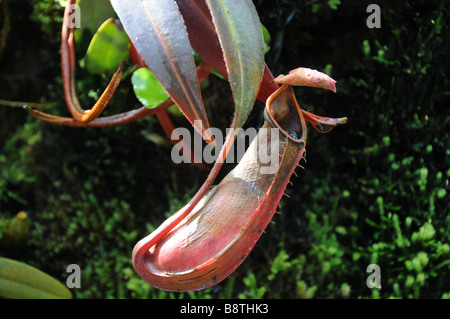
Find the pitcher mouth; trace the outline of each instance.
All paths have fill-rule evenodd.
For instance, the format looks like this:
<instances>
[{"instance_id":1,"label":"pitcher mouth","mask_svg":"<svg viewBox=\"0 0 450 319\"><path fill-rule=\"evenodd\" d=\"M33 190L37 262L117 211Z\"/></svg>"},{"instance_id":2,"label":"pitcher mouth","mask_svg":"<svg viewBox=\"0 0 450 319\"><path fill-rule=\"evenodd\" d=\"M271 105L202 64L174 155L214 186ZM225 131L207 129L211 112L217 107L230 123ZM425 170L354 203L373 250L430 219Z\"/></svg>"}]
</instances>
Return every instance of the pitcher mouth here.
<instances>
[{"instance_id":1,"label":"pitcher mouth","mask_svg":"<svg viewBox=\"0 0 450 319\"><path fill-rule=\"evenodd\" d=\"M267 100L264 112L264 118L270 126L278 128L281 134L282 134L289 140L297 144L306 142L307 134L307 130L306 123L296 99L292 86L285 84L283 84L280 88L271 95Z\"/></svg>"}]
</instances>

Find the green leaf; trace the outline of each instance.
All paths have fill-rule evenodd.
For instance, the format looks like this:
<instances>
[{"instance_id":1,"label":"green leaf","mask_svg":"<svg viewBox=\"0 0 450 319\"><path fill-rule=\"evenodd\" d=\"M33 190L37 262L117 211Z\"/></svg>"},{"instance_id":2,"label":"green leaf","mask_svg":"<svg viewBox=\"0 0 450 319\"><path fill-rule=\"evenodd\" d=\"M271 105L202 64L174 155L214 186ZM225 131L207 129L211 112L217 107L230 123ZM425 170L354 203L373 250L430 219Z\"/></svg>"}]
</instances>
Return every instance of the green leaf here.
<instances>
[{"instance_id":1,"label":"green leaf","mask_svg":"<svg viewBox=\"0 0 450 319\"><path fill-rule=\"evenodd\" d=\"M329 0L328 3L329 7L333 10L337 10L339 5L341 5L341 1L339 0Z\"/></svg>"},{"instance_id":2,"label":"green leaf","mask_svg":"<svg viewBox=\"0 0 450 319\"><path fill-rule=\"evenodd\" d=\"M271 36L267 28L262 24L261 23L261 27L264 41L264 53L267 54L270 49Z\"/></svg>"},{"instance_id":3,"label":"green leaf","mask_svg":"<svg viewBox=\"0 0 450 319\"><path fill-rule=\"evenodd\" d=\"M233 94L235 105L235 123L236 127L242 127L253 107L264 72L265 65L264 58L264 41L260 22L255 8L251 0L205 0L210 10L214 25L223 51L230 83Z\"/></svg>"},{"instance_id":4,"label":"green leaf","mask_svg":"<svg viewBox=\"0 0 450 319\"><path fill-rule=\"evenodd\" d=\"M86 69L93 74L101 74L111 75L116 71L121 60L127 60L129 57L129 43L128 36L121 27L120 22L109 19L103 23L93 37L86 54Z\"/></svg>"},{"instance_id":5,"label":"green leaf","mask_svg":"<svg viewBox=\"0 0 450 319\"><path fill-rule=\"evenodd\" d=\"M114 9L113 9L109 0L78 0L77 4L80 8L80 16L81 28L75 30L75 38L77 45L84 40L84 36L92 36L103 23L108 19L117 17L116 16Z\"/></svg>"},{"instance_id":6,"label":"green leaf","mask_svg":"<svg viewBox=\"0 0 450 319\"><path fill-rule=\"evenodd\" d=\"M149 69L144 67L139 69L134 72L131 79L134 91L136 96L139 100L145 107L152 108L156 107L170 97L155 76Z\"/></svg>"},{"instance_id":7,"label":"green leaf","mask_svg":"<svg viewBox=\"0 0 450 319\"><path fill-rule=\"evenodd\" d=\"M24 299L68 299L72 298L72 294L69 289L56 279L41 271L27 264L6 258L0 257L0 296L5 298Z\"/></svg>"},{"instance_id":8,"label":"green leaf","mask_svg":"<svg viewBox=\"0 0 450 319\"><path fill-rule=\"evenodd\" d=\"M194 125L194 121L201 120L201 127L195 126L207 141L211 140L211 135L205 130L209 129L209 124L201 95L191 46L183 19L174 0L110 0L132 42L148 67L154 74L173 100L180 108L188 120Z\"/></svg>"}]
</instances>

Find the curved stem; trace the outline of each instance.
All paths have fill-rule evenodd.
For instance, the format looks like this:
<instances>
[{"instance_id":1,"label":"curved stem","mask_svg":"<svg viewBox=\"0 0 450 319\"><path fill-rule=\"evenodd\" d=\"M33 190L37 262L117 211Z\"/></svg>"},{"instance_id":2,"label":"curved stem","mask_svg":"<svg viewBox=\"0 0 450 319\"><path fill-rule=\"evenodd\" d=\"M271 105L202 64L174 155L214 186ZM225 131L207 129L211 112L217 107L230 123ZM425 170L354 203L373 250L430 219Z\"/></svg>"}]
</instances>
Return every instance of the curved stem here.
<instances>
[{"instance_id":1,"label":"curved stem","mask_svg":"<svg viewBox=\"0 0 450 319\"><path fill-rule=\"evenodd\" d=\"M0 105L3 105L8 107L23 108L25 104L26 105L30 107L36 108L40 108L44 107L49 103L39 103L31 102L13 101L0 99Z\"/></svg>"},{"instance_id":2,"label":"curved stem","mask_svg":"<svg viewBox=\"0 0 450 319\"><path fill-rule=\"evenodd\" d=\"M88 122L93 120L99 116L104 110L108 104L119 84L122 77L123 60L120 64L118 70L113 76L109 84L99 99L91 109L87 110L83 109L78 98L76 90L75 72L76 66L76 61L74 43L74 28L69 28L69 20L71 17L71 9L76 0L70 0L65 10L61 39L61 63L64 92L67 106L74 119L81 122Z\"/></svg>"},{"instance_id":3,"label":"curved stem","mask_svg":"<svg viewBox=\"0 0 450 319\"><path fill-rule=\"evenodd\" d=\"M146 107L142 107L137 109L110 116L103 117L99 117L88 122L82 122L73 118L50 115L26 106L24 107L32 116L50 123L72 127L106 127L125 124L153 115L160 111L164 110L174 104L171 98L168 99L156 107L152 109ZM197 75L200 83L203 83L211 72L211 67L203 61L197 68Z\"/></svg>"},{"instance_id":4,"label":"curved stem","mask_svg":"<svg viewBox=\"0 0 450 319\"><path fill-rule=\"evenodd\" d=\"M89 122L82 122L70 117L64 117L52 115L25 106L25 108L29 113L31 115L41 120L54 124L72 127L107 127L125 124L150 116L173 105L173 101L170 99L167 100L154 109L143 107L133 110L110 116L97 118Z\"/></svg>"}]
</instances>

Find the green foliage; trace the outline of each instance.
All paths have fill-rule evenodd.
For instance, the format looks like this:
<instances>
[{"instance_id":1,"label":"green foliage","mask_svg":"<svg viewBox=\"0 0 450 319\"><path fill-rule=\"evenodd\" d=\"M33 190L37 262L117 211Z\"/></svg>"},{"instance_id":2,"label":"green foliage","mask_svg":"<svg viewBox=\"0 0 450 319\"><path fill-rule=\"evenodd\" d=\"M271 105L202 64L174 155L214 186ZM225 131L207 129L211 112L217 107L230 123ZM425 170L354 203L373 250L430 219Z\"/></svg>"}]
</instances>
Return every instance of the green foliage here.
<instances>
[{"instance_id":1,"label":"green foliage","mask_svg":"<svg viewBox=\"0 0 450 319\"><path fill-rule=\"evenodd\" d=\"M80 8L80 23L80 28L75 29L75 38L77 45L79 45L84 42L88 42L97 31L104 22L111 18L116 18L115 10L114 11L109 0L99 0L95 1L85 0L77 0L77 4Z\"/></svg>"},{"instance_id":2,"label":"green foliage","mask_svg":"<svg viewBox=\"0 0 450 319\"><path fill-rule=\"evenodd\" d=\"M262 24L261 25L262 33L264 41L264 53L266 54L269 52L270 48L271 37L270 33L266 27Z\"/></svg>"},{"instance_id":3,"label":"green foliage","mask_svg":"<svg viewBox=\"0 0 450 319\"><path fill-rule=\"evenodd\" d=\"M0 296L5 298L24 299L69 299L73 296L66 286L52 277L33 267L23 263L10 259L0 257Z\"/></svg>"},{"instance_id":4,"label":"green foliage","mask_svg":"<svg viewBox=\"0 0 450 319\"><path fill-rule=\"evenodd\" d=\"M61 15L61 11L62 7L59 1L51 0L32 0L31 2L33 6L33 13L31 16L32 20L39 23L41 28L42 32L51 38L51 41L54 41L55 43L59 43L60 39L52 36L56 30L60 29L60 27L63 21L63 16Z\"/></svg>"},{"instance_id":5,"label":"green foliage","mask_svg":"<svg viewBox=\"0 0 450 319\"><path fill-rule=\"evenodd\" d=\"M331 9L336 10L337 10L339 5L341 5L341 1L339 0L329 0L328 3L328 5Z\"/></svg>"},{"instance_id":6,"label":"green foliage","mask_svg":"<svg viewBox=\"0 0 450 319\"><path fill-rule=\"evenodd\" d=\"M340 4L341 6L341 1L339 0L327 0L326 3L327 6L332 10L337 10L339 6ZM312 4L312 11L313 13L317 13L324 4L322 0L321 2L316 2Z\"/></svg>"},{"instance_id":7,"label":"green foliage","mask_svg":"<svg viewBox=\"0 0 450 319\"><path fill-rule=\"evenodd\" d=\"M141 103L145 106L149 108L154 108L156 107L170 97L163 87L159 82L153 73L147 68L144 67L137 70L133 73L131 81L133 85L133 89L137 97Z\"/></svg>"},{"instance_id":8,"label":"green foliage","mask_svg":"<svg viewBox=\"0 0 450 319\"><path fill-rule=\"evenodd\" d=\"M0 217L0 247L7 250L20 249L26 242L29 236L30 230L30 221L26 212L21 211L13 218L8 218Z\"/></svg>"},{"instance_id":9,"label":"green foliage","mask_svg":"<svg viewBox=\"0 0 450 319\"><path fill-rule=\"evenodd\" d=\"M35 123L28 123L18 128L11 138L6 141L2 147L2 151L0 154L0 165L2 168L0 171L0 207L11 201L27 205L29 202L27 198L30 191L35 184L36 178L35 171L33 170L34 160L30 153L32 153L33 147L42 141L42 135L37 129Z\"/></svg>"},{"instance_id":10,"label":"green foliage","mask_svg":"<svg viewBox=\"0 0 450 319\"><path fill-rule=\"evenodd\" d=\"M126 61L129 57L129 42L128 37L124 30L120 27L111 19L102 24L93 37L86 53L85 64L87 70L92 74L96 74L110 76L116 71L118 66L117 61Z\"/></svg>"}]
</instances>

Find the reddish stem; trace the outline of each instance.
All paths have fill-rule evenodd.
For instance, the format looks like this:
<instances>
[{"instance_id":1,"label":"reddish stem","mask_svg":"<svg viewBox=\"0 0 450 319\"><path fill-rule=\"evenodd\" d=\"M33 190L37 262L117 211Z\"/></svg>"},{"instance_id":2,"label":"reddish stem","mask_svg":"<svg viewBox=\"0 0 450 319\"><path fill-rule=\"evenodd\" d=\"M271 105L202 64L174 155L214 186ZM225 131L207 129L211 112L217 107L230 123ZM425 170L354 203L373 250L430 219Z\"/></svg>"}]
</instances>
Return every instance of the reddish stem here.
<instances>
[{"instance_id":1,"label":"reddish stem","mask_svg":"<svg viewBox=\"0 0 450 319\"><path fill-rule=\"evenodd\" d=\"M82 122L89 122L96 118L101 114L108 104L119 84L122 77L122 72L123 62L120 63L119 70L115 73L106 89L100 98L90 110L84 110L81 105L77 95L76 88L75 72L76 66L76 61L74 43L74 28L69 28L69 21L71 13L70 8L77 1L73 0L70 0L65 10L61 39L61 63L64 92L67 107L75 120Z\"/></svg>"}]
</instances>

